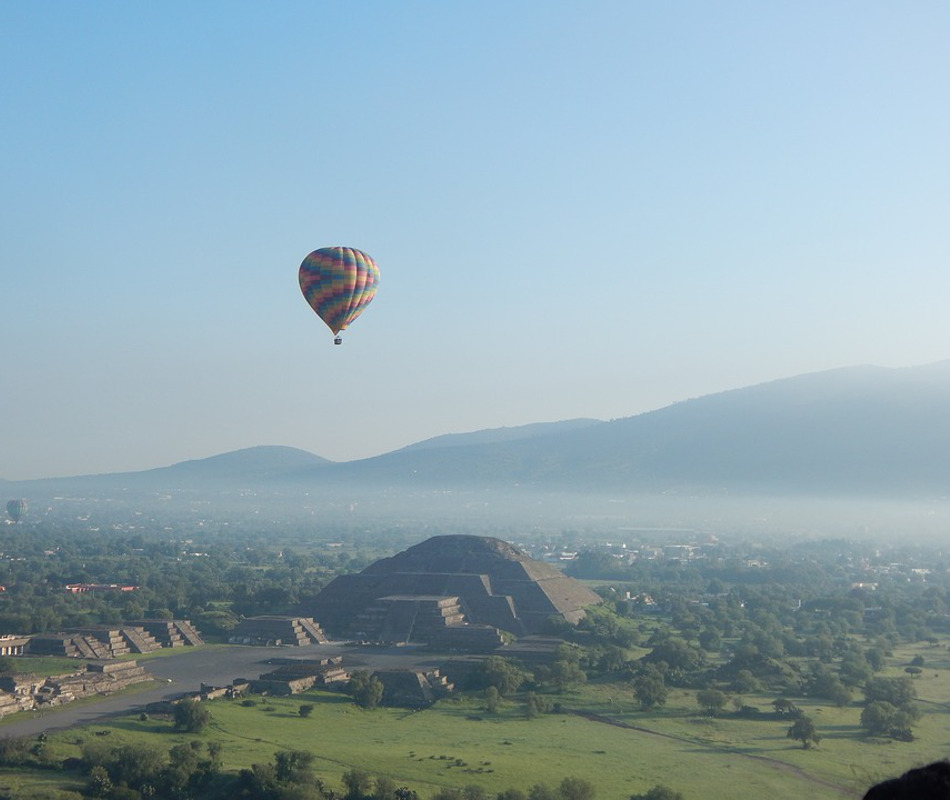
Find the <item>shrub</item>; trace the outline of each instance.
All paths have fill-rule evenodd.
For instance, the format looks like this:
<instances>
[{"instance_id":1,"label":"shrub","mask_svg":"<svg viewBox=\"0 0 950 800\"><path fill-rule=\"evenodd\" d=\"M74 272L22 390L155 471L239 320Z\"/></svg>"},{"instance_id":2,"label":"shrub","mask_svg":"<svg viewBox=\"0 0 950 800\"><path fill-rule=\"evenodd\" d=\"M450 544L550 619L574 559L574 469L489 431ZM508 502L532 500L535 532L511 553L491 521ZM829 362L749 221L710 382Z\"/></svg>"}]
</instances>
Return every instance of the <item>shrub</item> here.
<instances>
[{"instance_id":1,"label":"shrub","mask_svg":"<svg viewBox=\"0 0 950 800\"><path fill-rule=\"evenodd\" d=\"M631 796L630 800L684 800L683 795L661 784L657 784L645 793Z\"/></svg>"}]
</instances>

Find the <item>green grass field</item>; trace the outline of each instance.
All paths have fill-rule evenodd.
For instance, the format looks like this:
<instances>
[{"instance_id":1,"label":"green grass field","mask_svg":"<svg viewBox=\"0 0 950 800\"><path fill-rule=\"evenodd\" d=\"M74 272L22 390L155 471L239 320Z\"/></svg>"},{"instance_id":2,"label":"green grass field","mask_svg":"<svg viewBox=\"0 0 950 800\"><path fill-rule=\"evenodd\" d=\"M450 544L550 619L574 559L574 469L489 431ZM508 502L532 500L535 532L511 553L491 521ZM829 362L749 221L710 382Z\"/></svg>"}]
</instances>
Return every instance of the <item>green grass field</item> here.
<instances>
[{"instance_id":1,"label":"green grass field","mask_svg":"<svg viewBox=\"0 0 950 800\"><path fill-rule=\"evenodd\" d=\"M871 783L925 762L950 755L950 657L945 642L938 647L918 645L896 651L886 675L898 676L914 655L923 655L926 667L915 683L924 715L915 728L916 742L906 743L868 739L859 728L860 705L843 708L798 699L794 702L815 720L822 738L819 747L807 750L785 736L789 722L772 717L750 720L732 716L730 707L721 717L705 718L699 712L694 692L673 690L665 707L650 713L637 711L631 689L615 685L592 685L557 697L565 712L525 720L520 703L508 701L497 715L488 715L477 698L454 697L418 713L395 709L361 710L337 693L313 692L289 698L255 698L253 707L226 700L212 701L213 726L197 738L222 742L225 769L234 770L271 759L278 749L304 749L315 753L318 772L329 786L339 788L343 772L354 767L390 777L427 797L442 787L477 785L491 792L543 783L553 786L568 775L590 780L601 800L621 800L661 783L683 793L685 800L768 797L772 800L797 800L802 797L858 798ZM112 745L136 740L164 749L196 737L174 734L168 721L128 717L91 729L51 733L46 748L59 757L80 754L80 743L105 730ZM16 785L22 797L29 797L29 787L51 786L50 774L33 776L0 771L0 785ZM743 697L744 702L770 712L774 694ZM296 711L303 702L316 705L311 717L303 718Z\"/></svg>"}]
</instances>

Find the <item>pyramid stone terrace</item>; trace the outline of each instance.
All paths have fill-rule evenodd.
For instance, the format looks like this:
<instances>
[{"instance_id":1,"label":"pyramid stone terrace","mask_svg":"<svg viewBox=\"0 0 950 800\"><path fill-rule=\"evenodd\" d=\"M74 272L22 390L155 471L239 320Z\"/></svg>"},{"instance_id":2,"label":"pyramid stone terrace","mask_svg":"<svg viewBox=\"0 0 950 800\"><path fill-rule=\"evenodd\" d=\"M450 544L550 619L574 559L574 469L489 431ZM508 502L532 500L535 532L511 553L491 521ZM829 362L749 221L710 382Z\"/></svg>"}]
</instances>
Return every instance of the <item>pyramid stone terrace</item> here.
<instances>
[{"instance_id":1,"label":"pyramid stone terrace","mask_svg":"<svg viewBox=\"0 0 950 800\"><path fill-rule=\"evenodd\" d=\"M497 647L499 629L520 636L541 631L549 617L560 616L574 624L584 615L584 608L602 601L598 595L550 565L535 561L517 548L496 538L457 535L434 537L389 558L374 563L358 574L340 576L323 589L316 601L315 615L331 636L355 639L432 642L439 637L453 637L461 644L470 636L487 648L485 628L494 628Z\"/></svg>"}]
</instances>

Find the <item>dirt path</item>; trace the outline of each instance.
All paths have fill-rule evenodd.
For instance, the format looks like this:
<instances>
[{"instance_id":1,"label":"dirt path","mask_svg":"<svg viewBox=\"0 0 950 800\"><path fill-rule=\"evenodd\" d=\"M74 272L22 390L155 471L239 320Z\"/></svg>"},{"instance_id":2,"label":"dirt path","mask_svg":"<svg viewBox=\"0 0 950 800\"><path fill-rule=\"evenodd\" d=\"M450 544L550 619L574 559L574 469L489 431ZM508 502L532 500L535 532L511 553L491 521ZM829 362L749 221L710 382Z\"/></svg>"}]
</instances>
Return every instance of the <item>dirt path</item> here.
<instances>
[{"instance_id":1,"label":"dirt path","mask_svg":"<svg viewBox=\"0 0 950 800\"><path fill-rule=\"evenodd\" d=\"M764 763L777 770L794 776L816 787L834 792L844 797L852 798L854 793L836 784L810 774L800 768L777 759L766 756L744 753L729 747L712 745L701 740L665 733L630 724L591 712L575 711L573 713L591 721L631 730L648 735L672 740L696 747L704 747L710 751L744 758Z\"/></svg>"}]
</instances>

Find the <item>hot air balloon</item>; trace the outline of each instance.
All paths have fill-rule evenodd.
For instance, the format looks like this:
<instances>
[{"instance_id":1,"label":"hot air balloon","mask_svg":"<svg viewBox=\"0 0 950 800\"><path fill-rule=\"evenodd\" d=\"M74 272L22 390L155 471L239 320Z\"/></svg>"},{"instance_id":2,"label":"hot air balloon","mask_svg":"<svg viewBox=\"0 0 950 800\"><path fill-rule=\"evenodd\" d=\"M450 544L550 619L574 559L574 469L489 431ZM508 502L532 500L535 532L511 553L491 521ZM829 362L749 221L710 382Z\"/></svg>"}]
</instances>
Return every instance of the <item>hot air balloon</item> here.
<instances>
[{"instance_id":1,"label":"hot air balloon","mask_svg":"<svg viewBox=\"0 0 950 800\"><path fill-rule=\"evenodd\" d=\"M299 280L301 291L314 312L324 321L334 334L334 344L342 344L342 339L338 334L347 328L362 312L375 296L379 279L379 270L374 260L362 251L346 247L328 247L313 251L304 259L299 269Z\"/></svg>"},{"instance_id":2,"label":"hot air balloon","mask_svg":"<svg viewBox=\"0 0 950 800\"><path fill-rule=\"evenodd\" d=\"M6 504L6 510L9 517L13 522L18 522L28 508L27 501L24 499L11 499Z\"/></svg>"}]
</instances>

